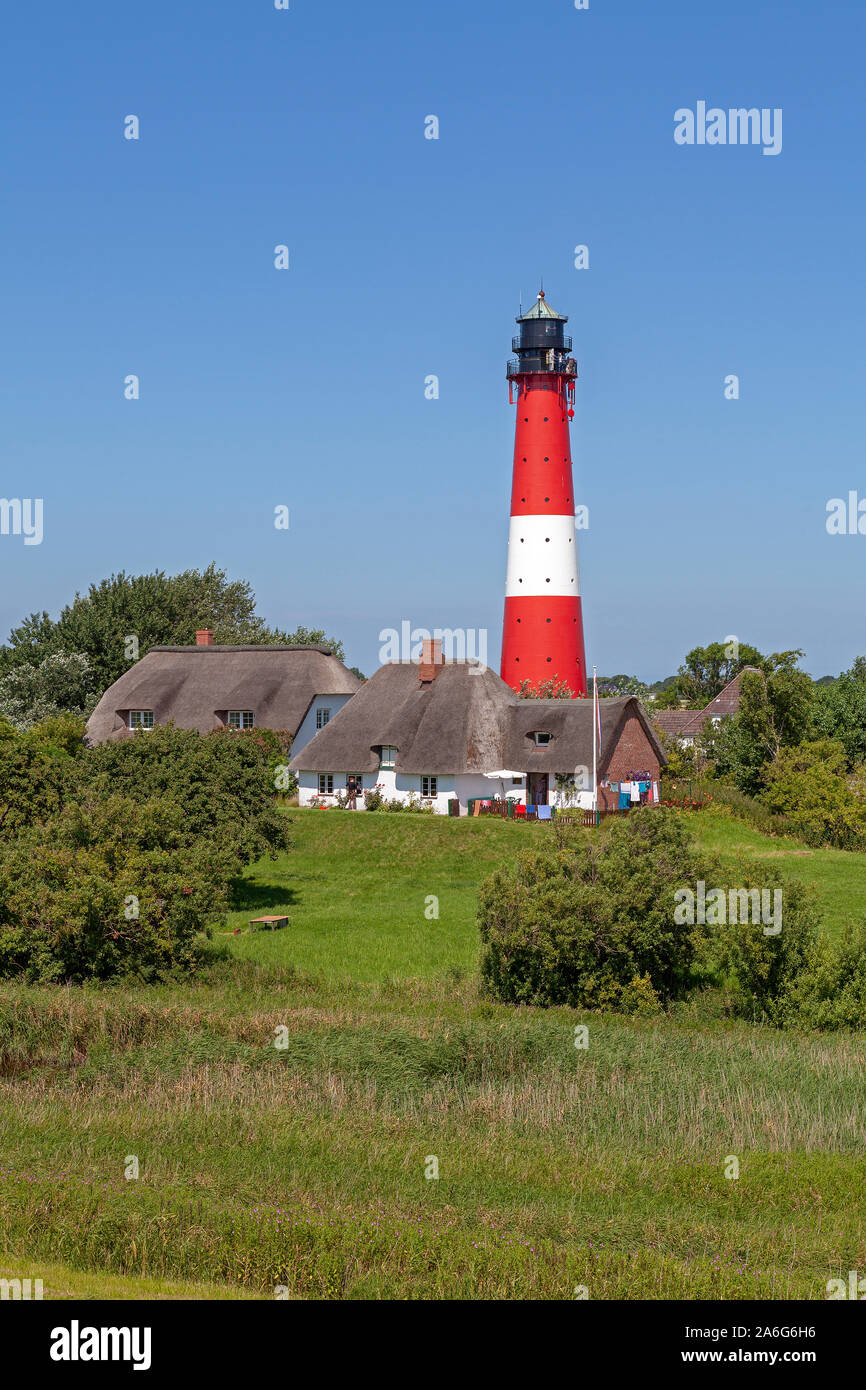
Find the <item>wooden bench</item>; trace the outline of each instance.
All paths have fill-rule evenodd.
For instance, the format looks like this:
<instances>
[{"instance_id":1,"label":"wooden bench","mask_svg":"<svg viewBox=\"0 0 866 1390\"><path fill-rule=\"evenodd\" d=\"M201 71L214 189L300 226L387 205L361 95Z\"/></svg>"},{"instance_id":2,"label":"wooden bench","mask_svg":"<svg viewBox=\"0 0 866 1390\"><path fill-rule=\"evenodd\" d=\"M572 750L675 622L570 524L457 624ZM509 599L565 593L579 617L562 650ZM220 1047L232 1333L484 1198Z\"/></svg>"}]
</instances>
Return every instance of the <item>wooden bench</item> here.
<instances>
[{"instance_id":1,"label":"wooden bench","mask_svg":"<svg viewBox=\"0 0 866 1390\"><path fill-rule=\"evenodd\" d=\"M263 930L265 925L271 928L269 930L279 929L288 925L289 919L287 915L266 915L249 920L249 931L253 932L258 924L261 924Z\"/></svg>"}]
</instances>

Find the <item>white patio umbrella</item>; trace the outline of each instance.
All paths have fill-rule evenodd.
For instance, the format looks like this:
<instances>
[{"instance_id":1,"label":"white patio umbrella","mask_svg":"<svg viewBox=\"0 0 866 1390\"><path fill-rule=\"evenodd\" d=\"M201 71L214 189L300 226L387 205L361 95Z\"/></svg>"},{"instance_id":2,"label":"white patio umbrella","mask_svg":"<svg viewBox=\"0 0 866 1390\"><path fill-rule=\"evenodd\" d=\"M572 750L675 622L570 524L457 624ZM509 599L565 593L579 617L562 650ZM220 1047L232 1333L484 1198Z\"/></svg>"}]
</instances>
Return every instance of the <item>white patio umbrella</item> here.
<instances>
[{"instance_id":1,"label":"white patio umbrella","mask_svg":"<svg viewBox=\"0 0 866 1390\"><path fill-rule=\"evenodd\" d=\"M524 774L518 771L505 769L485 772L485 776L487 777L500 779L503 783L507 780L511 780L515 778L522 778ZM505 789L503 784L503 797L505 794Z\"/></svg>"}]
</instances>

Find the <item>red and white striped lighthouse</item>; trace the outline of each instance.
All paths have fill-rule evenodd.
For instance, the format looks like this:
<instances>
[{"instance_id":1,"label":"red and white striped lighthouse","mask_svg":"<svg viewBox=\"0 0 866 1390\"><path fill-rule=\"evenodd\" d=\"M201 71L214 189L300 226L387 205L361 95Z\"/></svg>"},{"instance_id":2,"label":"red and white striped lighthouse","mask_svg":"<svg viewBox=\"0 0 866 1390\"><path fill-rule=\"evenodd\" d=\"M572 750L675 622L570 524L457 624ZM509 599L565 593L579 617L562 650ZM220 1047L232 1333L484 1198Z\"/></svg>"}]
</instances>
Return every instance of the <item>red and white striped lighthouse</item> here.
<instances>
[{"instance_id":1,"label":"red and white striped lighthouse","mask_svg":"<svg viewBox=\"0 0 866 1390\"><path fill-rule=\"evenodd\" d=\"M575 524L575 509L569 429L577 368L571 353L572 340L563 336L566 319L548 306L542 289L532 310L516 319L521 331L511 344L518 356L508 362L509 398L517 407L501 669L502 679L515 690L526 680L533 689L552 679L562 682L577 696L587 695L587 684Z\"/></svg>"}]
</instances>

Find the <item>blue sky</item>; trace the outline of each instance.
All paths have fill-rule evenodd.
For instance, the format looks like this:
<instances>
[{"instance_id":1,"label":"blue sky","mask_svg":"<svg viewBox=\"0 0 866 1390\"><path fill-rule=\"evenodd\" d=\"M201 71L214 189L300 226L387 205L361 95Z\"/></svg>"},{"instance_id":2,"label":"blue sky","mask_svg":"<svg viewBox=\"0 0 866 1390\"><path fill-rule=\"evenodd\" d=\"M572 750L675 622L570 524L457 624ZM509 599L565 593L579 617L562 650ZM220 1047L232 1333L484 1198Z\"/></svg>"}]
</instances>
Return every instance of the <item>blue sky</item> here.
<instances>
[{"instance_id":1,"label":"blue sky","mask_svg":"<svg viewBox=\"0 0 866 1390\"><path fill-rule=\"evenodd\" d=\"M812 674L836 673L862 651L866 536L828 536L826 501L866 487L863 441L864 12L858 4L600 0L577 12L571 0L498 3L294 0L286 13L264 0L65 5L56 1L9 12L0 75L4 170L4 329L0 337L1 496L44 498L43 544L0 535L0 637L28 611L52 611L107 574L217 564L252 581L265 617L278 626L317 625L344 639L350 663L374 670L383 627L487 627L491 665L499 662L514 419L504 375L520 292L531 303L542 274L549 301L568 317L580 373L573 431L577 499L590 508L590 530L579 534L588 662L654 679L674 671L689 647L733 634L768 651L803 646ZM674 112L702 100L719 107L783 108L783 151L674 144ZM140 140L122 138L126 115L140 117ZM290 270L274 269L275 245L289 245ZM127 374L140 376L141 399L123 398ZM277 504L291 511L289 532L272 527ZM573 268L575 245L589 246L589 270ZM725 400L726 375L740 377L740 400ZM426 375L440 377L440 399L424 399ZM439 140L424 139L424 119L438 116Z\"/></svg>"}]
</instances>

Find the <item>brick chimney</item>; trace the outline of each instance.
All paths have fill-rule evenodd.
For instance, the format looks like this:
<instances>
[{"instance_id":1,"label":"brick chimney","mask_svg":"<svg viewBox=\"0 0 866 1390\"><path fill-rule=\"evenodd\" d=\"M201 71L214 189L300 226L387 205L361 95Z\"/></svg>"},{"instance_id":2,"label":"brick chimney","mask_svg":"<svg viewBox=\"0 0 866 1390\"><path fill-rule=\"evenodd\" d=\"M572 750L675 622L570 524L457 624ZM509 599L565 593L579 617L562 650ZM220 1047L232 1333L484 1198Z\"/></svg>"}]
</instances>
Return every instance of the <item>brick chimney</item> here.
<instances>
[{"instance_id":1,"label":"brick chimney","mask_svg":"<svg viewBox=\"0 0 866 1390\"><path fill-rule=\"evenodd\" d=\"M445 658L442 652L442 644L441 639L424 639L422 645L422 655L419 667L419 679L421 684L428 684L434 680L440 667L444 665Z\"/></svg>"},{"instance_id":2,"label":"brick chimney","mask_svg":"<svg viewBox=\"0 0 866 1390\"><path fill-rule=\"evenodd\" d=\"M209 646L214 644L214 635L211 629L196 630L196 646Z\"/></svg>"}]
</instances>

